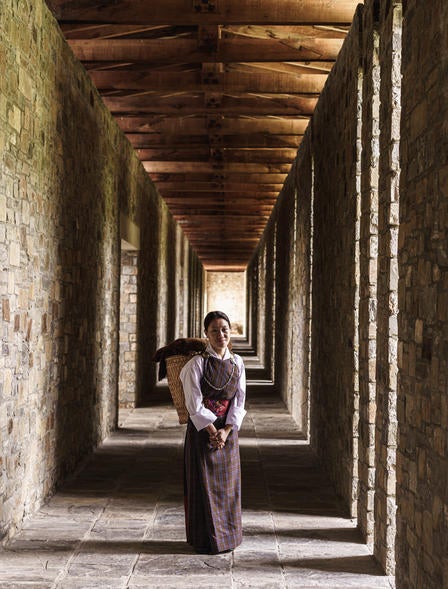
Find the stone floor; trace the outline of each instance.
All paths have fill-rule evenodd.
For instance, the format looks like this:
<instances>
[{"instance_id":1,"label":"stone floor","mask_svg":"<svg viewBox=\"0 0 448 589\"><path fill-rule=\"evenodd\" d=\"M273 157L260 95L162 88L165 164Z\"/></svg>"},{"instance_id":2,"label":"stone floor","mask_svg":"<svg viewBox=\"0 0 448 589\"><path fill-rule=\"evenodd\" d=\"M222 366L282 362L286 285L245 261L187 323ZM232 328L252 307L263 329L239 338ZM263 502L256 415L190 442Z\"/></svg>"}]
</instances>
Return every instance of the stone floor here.
<instances>
[{"instance_id":1,"label":"stone floor","mask_svg":"<svg viewBox=\"0 0 448 589\"><path fill-rule=\"evenodd\" d=\"M167 406L123 411L120 417L121 429L109 438L86 463L81 471L30 520L8 548L0 552L0 588L84 589L91 588L112 589L229 588L349 588L384 588L392 586L389 579L383 575L361 539L352 521L343 517L325 476L320 472L308 447L282 405L275 400L261 399L251 402L241 435L243 479L243 515L244 543L231 554L212 556L196 555L184 541L182 494L182 446L184 427L177 424L174 410Z\"/></svg>"}]
</instances>

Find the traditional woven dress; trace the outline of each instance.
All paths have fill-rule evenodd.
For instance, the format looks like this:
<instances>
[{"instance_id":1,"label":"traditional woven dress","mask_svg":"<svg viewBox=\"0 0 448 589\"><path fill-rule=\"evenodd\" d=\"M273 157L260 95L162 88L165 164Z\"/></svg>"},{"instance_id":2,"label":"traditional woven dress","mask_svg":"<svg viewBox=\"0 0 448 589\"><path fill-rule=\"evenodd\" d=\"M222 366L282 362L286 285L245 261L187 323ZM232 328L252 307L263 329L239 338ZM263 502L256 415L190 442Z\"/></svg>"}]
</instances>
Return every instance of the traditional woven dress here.
<instances>
[{"instance_id":1,"label":"traditional woven dress","mask_svg":"<svg viewBox=\"0 0 448 589\"><path fill-rule=\"evenodd\" d=\"M190 418L188 422L185 443L185 511L187 542L191 544L198 553L217 553L233 549L242 542L241 507L241 485L238 429L244 416L245 384L244 366L240 357L227 353L222 360L214 352L209 348L206 357L195 357L183 369L181 373ZM208 433L204 427L213 422L217 430L231 423L233 427L227 438L224 448L215 450L210 446Z\"/></svg>"}]
</instances>

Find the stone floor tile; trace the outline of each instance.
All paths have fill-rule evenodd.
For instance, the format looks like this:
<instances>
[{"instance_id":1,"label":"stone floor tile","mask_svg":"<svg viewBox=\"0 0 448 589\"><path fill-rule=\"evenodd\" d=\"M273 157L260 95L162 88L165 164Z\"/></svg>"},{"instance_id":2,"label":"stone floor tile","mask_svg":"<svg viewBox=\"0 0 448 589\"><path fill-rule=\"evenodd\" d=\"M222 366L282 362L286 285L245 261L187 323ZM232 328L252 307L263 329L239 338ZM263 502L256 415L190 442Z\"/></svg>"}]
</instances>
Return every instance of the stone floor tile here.
<instances>
[{"instance_id":1,"label":"stone floor tile","mask_svg":"<svg viewBox=\"0 0 448 589\"><path fill-rule=\"evenodd\" d=\"M224 575L220 574L213 574L201 576L191 576L177 575L173 573L169 576L163 576L153 575L141 577L137 575L133 576L127 585L127 589L209 589L233 587L231 578L228 574Z\"/></svg>"},{"instance_id":2,"label":"stone floor tile","mask_svg":"<svg viewBox=\"0 0 448 589\"><path fill-rule=\"evenodd\" d=\"M0 587L9 587L11 584L21 582L37 582L41 583L54 581L59 573L64 567L68 558L47 558L46 554L34 553L19 554L11 553L5 554L2 550L0 561Z\"/></svg>"},{"instance_id":3,"label":"stone floor tile","mask_svg":"<svg viewBox=\"0 0 448 589\"><path fill-rule=\"evenodd\" d=\"M152 575L165 576L177 575L198 577L204 575L209 576L211 573L219 575L230 573L232 558L231 554L217 555L200 555L191 553L191 554L174 554L141 555L134 568L134 574L137 576Z\"/></svg>"},{"instance_id":4,"label":"stone floor tile","mask_svg":"<svg viewBox=\"0 0 448 589\"><path fill-rule=\"evenodd\" d=\"M128 585L128 580L126 577L120 578L103 578L100 580L97 578L73 577L65 577L61 582L51 589L127 589Z\"/></svg>"},{"instance_id":5,"label":"stone floor tile","mask_svg":"<svg viewBox=\"0 0 448 589\"><path fill-rule=\"evenodd\" d=\"M22 582L9 582L6 584L0 582L0 589L53 589L54 585L53 582L26 581Z\"/></svg>"}]
</instances>

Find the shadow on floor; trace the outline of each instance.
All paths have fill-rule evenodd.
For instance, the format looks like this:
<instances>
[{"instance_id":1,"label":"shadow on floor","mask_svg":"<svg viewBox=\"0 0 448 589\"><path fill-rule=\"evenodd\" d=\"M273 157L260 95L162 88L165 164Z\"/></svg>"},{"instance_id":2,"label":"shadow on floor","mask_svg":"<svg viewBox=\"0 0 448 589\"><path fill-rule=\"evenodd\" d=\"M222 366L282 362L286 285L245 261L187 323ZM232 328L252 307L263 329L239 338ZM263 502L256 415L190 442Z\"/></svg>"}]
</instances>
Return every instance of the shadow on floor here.
<instances>
[{"instance_id":1,"label":"shadow on floor","mask_svg":"<svg viewBox=\"0 0 448 589\"><path fill-rule=\"evenodd\" d=\"M353 521L345 518L332 487L291 418L280 403L265 403L251 405L241 437L244 542L232 555L210 556L196 555L185 540L183 504L183 441L185 428L179 427L172 407L168 405L125 412L121 427L99 448L34 517L25 522L22 531L0 555L0 587L36 586L40 589L72 589L82 587L114 588L185 587L254 587L266 589L292 589L296 587L349 587L378 589L389 587L388 581L363 543Z\"/></svg>"}]
</instances>

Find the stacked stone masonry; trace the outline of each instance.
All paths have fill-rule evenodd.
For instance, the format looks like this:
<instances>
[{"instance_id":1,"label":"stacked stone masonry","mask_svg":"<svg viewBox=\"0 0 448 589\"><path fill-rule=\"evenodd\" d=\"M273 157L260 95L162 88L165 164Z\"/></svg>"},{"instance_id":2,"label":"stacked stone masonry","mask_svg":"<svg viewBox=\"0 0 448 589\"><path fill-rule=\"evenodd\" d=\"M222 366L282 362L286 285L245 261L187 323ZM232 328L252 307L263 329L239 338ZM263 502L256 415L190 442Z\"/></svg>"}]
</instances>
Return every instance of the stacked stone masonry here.
<instances>
[{"instance_id":1,"label":"stacked stone masonry","mask_svg":"<svg viewBox=\"0 0 448 589\"><path fill-rule=\"evenodd\" d=\"M138 253L123 251L121 255L121 276L120 299L120 329L119 336L120 340L119 359L119 406L130 408L135 407L136 403L136 378L135 380L137 361L137 307L138 293L137 289L138 257Z\"/></svg>"},{"instance_id":2,"label":"stacked stone masonry","mask_svg":"<svg viewBox=\"0 0 448 589\"><path fill-rule=\"evenodd\" d=\"M251 267L266 267L266 294L276 280L277 292L289 292L288 276L299 280L296 254L281 207L298 212L297 204L287 201L310 172L301 154L309 149L312 160L311 189L301 193L303 199L311 198L312 260L312 284L301 283L312 292L312 302L302 298L292 318L301 324L300 316L312 312L310 341L307 352L311 360L310 399L310 438L350 515L357 515L359 527L387 574L394 574L397 588L439 588L448 586L448 496L448 383L448 314L447 243L448 177L446 156L448 37L448 6L440 0L428 7L424 2L366 2L358 10L350 32L318 103L309 132L305 135L293 170L285 185ZM280 324L275 331L276 377L283 363L303 364L303 353L291 344ZM293 404L303 397L299 385L286 401ZM289 263L280 263L275 249L289 253ZM291 216L290 224L308 225L308 218ZM275 234L281 231L288 244L283 249ZM277 304L278 324L286 307ZM277 261L274 275L268 272L273 257Z\"/></svg>"},{"instance_id":3,"label":"stacked stone masonry","mask_svg":"<svg viewBox=\"0 0 448 589\"><path fill-rule=\"evenodd\" d=\"M163 247L156 228L163 222L171 228L176 226L132 149L102 103L85 70L74 57L43 0L2 1L0 8L0 238L2 333L0 399L0 467L1 537L11 536L21 523L116 425L119 371L120 212L141 228L138 275L137 334L134 345L142 359L136 379L136 398L141 400L150 395L155 385L155 365L150 359L159 342L147 325L166 307L176 314L176 309L167 305L166 294L157 295L158 268L155 264ZM190 255L191 264L198 264L194 254ZM184 281L184 290L191 286Z\"/></svg>"},{"instance_id":4,"label":"stacked stone masonry","mask_svg":"<svg viewBox=\"0 0 448 589\"><path fill-rule=\"evenodd\" d=\"M398 327L399 341L398 423L399 429L397 464L397 560L398 588L421 587L432 589L448 586L448 298L448 167L447 163L448 87L448 4L441 0L432 1L430 10L421 2L409 0L403 6L403 61L401 137L401 170L400 191Z\"/></svg>"},{"instance_id":5,"label":"stacked stone masonry","mask_svg":"<svg viewBox=\"0 0 448 589\"><path fill-rule=\"evenodd\" d=\"M314 160L314 205L313 272L312 281L313 301L311 368L311 439L317 453L331 474L338 492L344 499L348 513L355 515L357 493L356 482L357 458L357 334L356 315L359 304L357 297L359 285L357 254L357 237L359 230L359 151L358 147L359 87L359 66L361 19L361 10L357 15L317 106L312 123L311 148Z\"/></svg>"},{"instance_id":6,"label":"stacked stone masonry","mask_svg":"<svg viewBox=\"0 0 448 589\"><path fill-rule=\"evenodd\" d=\"M381 18L381 33L379 41L379 49L381 68L380 111L379 201L378 232L378 273L377 288L378 308L377 312L376 369L376 446L379 450L375 454L375 498L374 515L375 519L374 552L388 574L393 574L395 564L396 507L396 454L397 422L396 407L397 385L398 305L398 238L399 182L400 167L399 154L401 104L401 76L402 12L401 1L382 5Z\"/></svg>"},{"instance_id":7,"label":"stacked stone masonry","mask_svg":"<svg viewBox=\"0 0 448 589\"><path fill-rule=\"evenodd\" d=\"M377 285L378 263L378 196L380 144L379 109L381 73L379 50L379 42L380 36L376 13L377 3L370 3L365 8L361 25L363 33L362 41L361 74L362 78L361 109L361 170L359 271L359 389L360 401L358 458L359 469L358 522L364 537L369 544L373 543L374 528L375 462L376 373Z\"/></svg>"}]
</instances>

